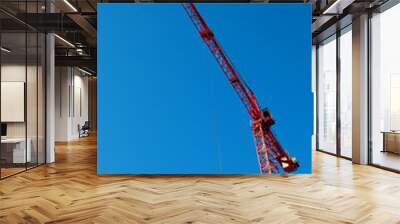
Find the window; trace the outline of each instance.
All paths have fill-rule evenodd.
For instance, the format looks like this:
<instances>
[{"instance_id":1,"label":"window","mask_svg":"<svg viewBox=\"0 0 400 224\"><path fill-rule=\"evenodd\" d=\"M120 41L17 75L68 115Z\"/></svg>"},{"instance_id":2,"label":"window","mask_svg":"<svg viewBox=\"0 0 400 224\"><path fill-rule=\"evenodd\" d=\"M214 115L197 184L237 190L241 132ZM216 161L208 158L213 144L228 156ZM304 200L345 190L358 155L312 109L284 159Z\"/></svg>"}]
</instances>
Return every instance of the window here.
<instances>
[{"instance_id":1,"label":"window","mask_svg":"<svg viewBox=\"0 0 400 224\"><path fill-rule=\"evenodd\" d=\"M337 75L336 68L336 36L333 36L318 46L318 53L318 89L318 149L321 150L332 153L336 153L336 79Z\"/></svg>"},{"instance_id":2,"label":"window","mask_svg":"<svg viewBox=\"0 0 400 224\"><path fill-rule=\"evenodd\" d=\"M352 158L352 37L351 26L349 26L341 31L340 42L340 155L345 157Z\"/></svg>"},{"instance_id":3,"label":"window","mask_svg":"<svg viewBox=\"0 0 400 224\"><path fill-rule=\"evenodd\" d=\"M398 32L398 23L400 20L400 6L399 4L379 14L375 14L371 20L371 38L372 42L371 55L372 62L371 81L371 109L370 113L371 119L371 138L372 142L371 157L371 161L373 164L393 169L400 170L400 65L399 61L400 55L400 32Z\"/></svg>"}]
</instances>

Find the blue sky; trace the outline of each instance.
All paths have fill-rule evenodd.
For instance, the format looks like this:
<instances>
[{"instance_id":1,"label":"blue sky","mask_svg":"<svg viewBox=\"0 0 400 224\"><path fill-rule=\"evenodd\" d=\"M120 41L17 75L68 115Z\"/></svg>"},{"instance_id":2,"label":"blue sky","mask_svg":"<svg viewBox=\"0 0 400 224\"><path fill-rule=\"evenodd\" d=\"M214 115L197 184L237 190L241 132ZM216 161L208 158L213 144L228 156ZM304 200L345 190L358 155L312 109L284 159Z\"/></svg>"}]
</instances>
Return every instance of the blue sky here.
<instances>
[{"instance_id":1,"label":"blue sky","mask_svg":"<svg viewBox=\"0 0 400 224\"><path fill-rule=\"evenodd\" d=\"M258 167L250 125L250 119L239 99L203 42L180 4L99 4L98 27L99 140L98 173L168 173L191 173L214 174L258 173ZM199 10L238 71L254 91L261 106L269 108L276 121L273 131L284 148L301 162L298 173L311 173L311 137L313 124L311 84L311 9L309 4L196 4Z\"/></svg>"}]
</instances>

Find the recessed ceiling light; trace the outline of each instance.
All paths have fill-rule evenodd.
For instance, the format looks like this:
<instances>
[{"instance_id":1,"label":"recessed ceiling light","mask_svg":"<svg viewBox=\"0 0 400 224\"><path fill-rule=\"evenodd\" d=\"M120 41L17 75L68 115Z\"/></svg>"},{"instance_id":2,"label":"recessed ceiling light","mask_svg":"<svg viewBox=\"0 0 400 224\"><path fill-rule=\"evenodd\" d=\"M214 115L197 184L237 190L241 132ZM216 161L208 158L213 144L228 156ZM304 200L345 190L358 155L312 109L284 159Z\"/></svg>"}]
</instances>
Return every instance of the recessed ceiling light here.
<instances>
[{"instance_id":1,"label":"recessed ceiling light","mask_svg":"<svg viewBox=\"0 0 400 224\"><path fill-rule=\"evenodd\" d=\"M78 70L84 73L85 74L89 75L90 76L94 75L93 74L85 70L78 67Z\"/></svg>"},{"instance_id":2,"label":"recessed ceiling light","mask_svg":"<svg viewBox=\"0 0 400 224\"><path fill-rule=\"evenodd\" d=\"M65 4L67 4L74 12L78 12L78 10L67 0L63 0Z\"/></svg>"},{"instance_id":3,"label":"recessed ceiling light","mask_svg":"<svg viewBox=\"0 0 400 224\"><path fill-rule=\"evenodd\" d=\"M337 14L342 14L344 9L346 8L354 2L354 0L336 0L325 10L324 10L322 14L325 15L330 14L334 14L339 15Z\"/></svg>"},{"instance_id":4,"label":"recessed ceiling light","mask_svg":"<svg viewBox=\"0 0 400 224\"><path fill-rule=\"evenodd\" d=\"M4 47L1 47L1 49L0 47L1 51L8 53L9 53L12 51Z\"/></svg>"},{"instance_id":5,"label":"recessed ceiling light","mask_svg":"<svg viewBox=\"0 0 400 224\"><path fill-rule=\"evenodd\" d=\"M75 45L74 45L70 42L60 36L56 34L53 35L63 42L73 48L75 48Z\"/></svg>"}]
</instances>

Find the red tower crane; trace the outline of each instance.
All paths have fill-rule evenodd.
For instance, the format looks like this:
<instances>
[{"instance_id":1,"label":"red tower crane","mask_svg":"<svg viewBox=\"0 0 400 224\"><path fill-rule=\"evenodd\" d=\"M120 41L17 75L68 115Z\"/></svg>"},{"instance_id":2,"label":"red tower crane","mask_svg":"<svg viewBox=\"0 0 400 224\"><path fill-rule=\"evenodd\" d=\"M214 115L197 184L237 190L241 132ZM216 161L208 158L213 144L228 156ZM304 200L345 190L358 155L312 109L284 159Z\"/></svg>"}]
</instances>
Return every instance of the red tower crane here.
<instances>
[{"instance_id":1,"label":"red tower crane","mask_svg":"<svg viewBox=\"0 0 400 224\"><path fill-rule=\"evenodd\" d=\"M252 128L255 145L261 173L269 173L267 174L279 173L279 169L278 164L282 168L284 172L290 172L294 171L300 166L294 157L290 157L286 151L281 146L272 132L271 127L275 122L272 117L268 109L261 110L256 98L252 91L246 83L238 74L216 40L214 34L208 26L198 11L193 3L182 3L185 10L204 42L207 46L230 83L244 105L252 121Z\"/></svg>"}]
</instances>

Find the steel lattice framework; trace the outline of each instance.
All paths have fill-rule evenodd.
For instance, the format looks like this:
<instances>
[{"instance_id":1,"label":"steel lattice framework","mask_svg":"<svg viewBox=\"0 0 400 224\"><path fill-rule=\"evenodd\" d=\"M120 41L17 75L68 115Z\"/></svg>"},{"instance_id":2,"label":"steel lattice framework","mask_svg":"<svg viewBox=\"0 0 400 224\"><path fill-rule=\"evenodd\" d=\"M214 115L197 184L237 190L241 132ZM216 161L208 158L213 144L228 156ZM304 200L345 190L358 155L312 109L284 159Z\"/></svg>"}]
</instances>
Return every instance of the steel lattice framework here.
<instances>
[{"instance_id":1,"label":"steel lattice framework","mask_svg":"<svg viewBox=\"0 0 400 224\"><path fill-rule=\"evenodd\" d=\"M238 74L235 70L230 61L219 45L213 33L207 25L205 21L200 14L193 3L182 3L185 10L204 42L207 46L230 83L244 105L252 121L252 128L255 145L261 173L266 173L270 174L279 173L279 169L278 164L282 168L284 172L291 172L296 170L299 166L295 158L289 156L279 143L273 134L271 128L271 126L275 123L268 109L261 110L253 92L246 83Z\"/></svg>"}]
</instances>

